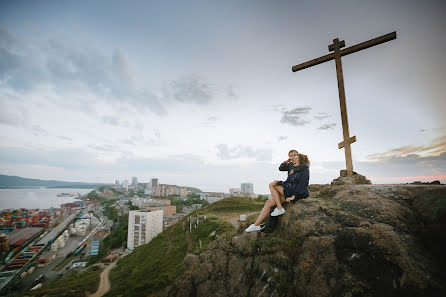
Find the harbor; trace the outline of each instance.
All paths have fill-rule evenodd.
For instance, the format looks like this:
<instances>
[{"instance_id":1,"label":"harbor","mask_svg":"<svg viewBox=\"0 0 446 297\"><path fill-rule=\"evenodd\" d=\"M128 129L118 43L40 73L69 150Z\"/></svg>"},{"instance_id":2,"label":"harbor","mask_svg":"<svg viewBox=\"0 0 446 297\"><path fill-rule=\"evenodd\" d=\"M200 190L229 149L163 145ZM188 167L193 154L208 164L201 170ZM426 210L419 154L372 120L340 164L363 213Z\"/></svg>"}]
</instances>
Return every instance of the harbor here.
<instances>
[{"instance_id":1,"label":"harbor","mask_svg":"<svg viewBox=\"0 0 446 297\"><path fill-rule=\"evenodd\" d=\"M84 250L93 234L104 224L104 220L94 215L99 207L98 203L89 201L78 200L70 203L61 204L59 208L41 209L3 209L0 214L0 247L2 256L0 270L0 293L5 294L17 290L17 284L22 288L31 289L40 275L55 278L59 275L54 269L72 255L76 256ZM40 283L45 280L41 278Z\"/></svg>"}]
</instances>

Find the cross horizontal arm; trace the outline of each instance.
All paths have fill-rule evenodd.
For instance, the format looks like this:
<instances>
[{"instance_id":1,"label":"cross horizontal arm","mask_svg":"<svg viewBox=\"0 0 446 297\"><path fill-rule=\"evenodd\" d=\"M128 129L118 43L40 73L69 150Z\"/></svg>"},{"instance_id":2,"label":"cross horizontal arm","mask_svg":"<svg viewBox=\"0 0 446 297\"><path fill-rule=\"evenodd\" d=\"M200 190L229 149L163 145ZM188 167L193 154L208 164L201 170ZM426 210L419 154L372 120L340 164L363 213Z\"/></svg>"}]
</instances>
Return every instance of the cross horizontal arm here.
<instances>
[{"instance_id":1,"label":"cross horizontal arm","mask_svg":"<svg viewBox=\"0 0 446 297\"><path fill-rule=\"evenodd\" d=\"M353 46L340 50L341 56L344 56L373 46L378 45L382 43L396 39L396 31L393 32L376 38L375 38ZM313 66L329 61L335 58L333 53L327 55L308 61L292 67L292 71L295 72Z\"/></svg>"},{"instance_id":2,"label":"cross horizontal arm","mask_svg":"<svg viewBox=\"0 0 446 297\"><path fill-rule=\"evenodd\" d=\"M334 53L332 53L327 55L308 61L292 67L292 71L294 72L305 69L306 68L320 64L331 60L334 59Z\"/></svg>"},{"instance_id":3,"label":"cross horizontal arm","mask_svg":"<svg viewBox=\"0 0 446 297\"><path fill-rule=\"evenodd\" d=\"M361 43L344 49L339 52L341 52L341 56L343 56L354 53L361 50L366 49L370 47L378 45L382 43L390 41L394 39L396 39L396 31L393 32L376 38L375 38Z\"/></svg>"}]
</instances>

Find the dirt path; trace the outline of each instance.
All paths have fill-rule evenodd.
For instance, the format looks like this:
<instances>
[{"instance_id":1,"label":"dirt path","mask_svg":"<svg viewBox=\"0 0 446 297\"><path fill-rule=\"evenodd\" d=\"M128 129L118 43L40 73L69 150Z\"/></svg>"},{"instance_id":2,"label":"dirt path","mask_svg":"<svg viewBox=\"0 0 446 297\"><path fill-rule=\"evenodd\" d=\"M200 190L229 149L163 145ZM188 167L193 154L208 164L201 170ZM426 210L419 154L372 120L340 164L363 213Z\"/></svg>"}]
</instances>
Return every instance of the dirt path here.
<instances>
[{"instance_id":1,"label":"dirt path","mask_svg":"<svg viewBox=\"0 0 446 297\"><path fill-rule=\"evenodd\" d=\"M232 224L236 230L238 229L239 225L240 214L236 214L238 215L226 215L221 216L221 219L226 221ZM253 212L245 215L248 217L252 215L258 214L261 212Z\"/></svg>"},{"instance_id":2,"label":"dirt path","mask_svg":"<svg viewBox=\"0 0 446 297\"><path fill-rule=\"evenodd\" d=\"M109 273L112 268L116 265L117 261L117 259L109 265L101 272L100 277L100 281L99 286L97 290L94 294L88 296L91 297L100 297L104 295L108 292L110 288Z\"/></svg>"}]
</instances>

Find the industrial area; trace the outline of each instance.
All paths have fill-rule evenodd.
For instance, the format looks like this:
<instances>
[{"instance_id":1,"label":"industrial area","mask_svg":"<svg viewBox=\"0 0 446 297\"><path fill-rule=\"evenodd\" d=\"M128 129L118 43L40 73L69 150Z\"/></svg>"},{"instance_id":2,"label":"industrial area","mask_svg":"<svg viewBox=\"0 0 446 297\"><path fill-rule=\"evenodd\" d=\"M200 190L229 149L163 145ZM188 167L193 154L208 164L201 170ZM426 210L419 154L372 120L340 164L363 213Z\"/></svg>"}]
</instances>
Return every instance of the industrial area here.
<instances>
[{"instance_id":1,"label":"industrial area","mask_svg":"<svg viewBox=\"0 0 446 297\"><path fill-rule=\"evenodd\" d=\"M5 209L0 214L0 226L2 233L0 237L0 264L0 294L5 295L20 290L38 289L48 279L54 280L62 277L73 268L85 266L85 262L76 262L84 255L94 255L98 253L100 239L107 234L107 219L99 214L100 207L97 201L79 200L72 203L62 204L60 208L52 208L44 210L34 209Z\"/></svg>"}]
</instances>

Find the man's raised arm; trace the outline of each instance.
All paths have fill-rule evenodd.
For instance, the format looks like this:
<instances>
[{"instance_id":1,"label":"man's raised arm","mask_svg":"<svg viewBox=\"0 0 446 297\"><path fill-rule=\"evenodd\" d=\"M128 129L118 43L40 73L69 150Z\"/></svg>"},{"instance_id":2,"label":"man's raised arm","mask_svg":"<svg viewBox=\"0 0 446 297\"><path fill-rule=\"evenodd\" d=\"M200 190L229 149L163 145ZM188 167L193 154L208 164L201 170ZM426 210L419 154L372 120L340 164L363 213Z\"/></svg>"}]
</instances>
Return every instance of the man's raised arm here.
<instances>
[{"instance_id":1,"label":"man's raised arm","mask_svg":"<svg viewBox=\"0 0 446 297\"><path fill-rule=\"evenodd\" d=\"M290 164L289 159L285 161L279 166L279 170L282 171L288 171L290 170L290 166L291 162Z\"/></svg>"}]
</instances>

